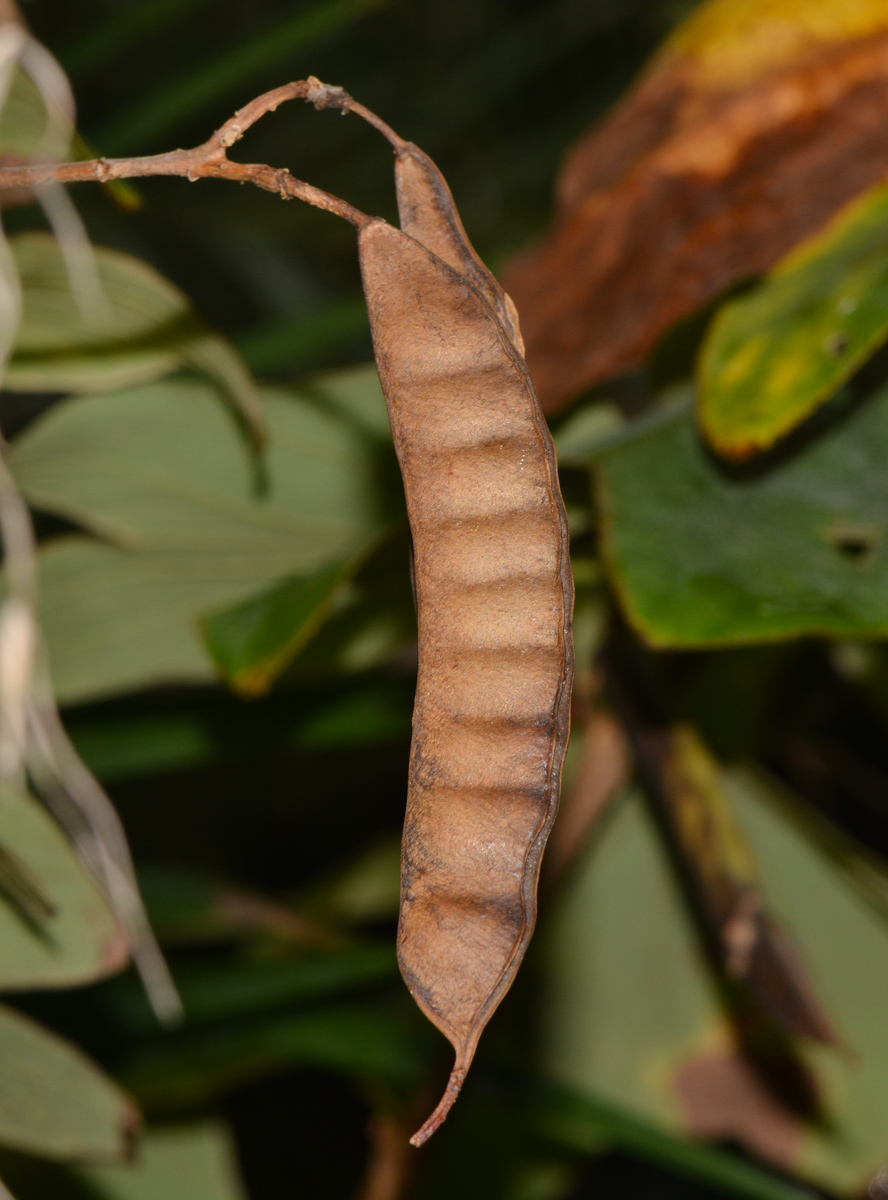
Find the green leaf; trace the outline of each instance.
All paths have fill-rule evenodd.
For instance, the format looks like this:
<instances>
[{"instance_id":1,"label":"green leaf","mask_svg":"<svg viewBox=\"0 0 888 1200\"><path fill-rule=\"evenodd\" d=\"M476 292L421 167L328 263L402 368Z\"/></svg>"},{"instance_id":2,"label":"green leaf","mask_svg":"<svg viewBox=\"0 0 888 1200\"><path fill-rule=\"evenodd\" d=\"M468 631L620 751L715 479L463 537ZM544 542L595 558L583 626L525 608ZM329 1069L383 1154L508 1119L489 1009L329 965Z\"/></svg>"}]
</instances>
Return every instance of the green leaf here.
<instances>
[{"instance_id":1,"label":"green leaf","mask_svg":"<svg viewBox=\"0 0 888 1200\"><path fill-rule=\"evenodd\" d=\"M552 1139L580 1151L598 1151L603 1144L618 1147L713 1186L727 1193L760 1200L813 1200L813 1193L807 1189L790 1183L752 1163L716 1147L670 1135L662 1129L606 1102L565 1089L550 1086L541 1088L534 1098L538 1124Z\"/></svg>"},{"instance_id":2,"label":"green leaf","mask_svg":"<svg viewBox=\"0 0 888 1200\"><path fill-rule=\"evenodd\" d=\"M373 685L339 695L326 703L318 704L299 724L291 740L301 750L326 750L336 747L367 745L409 739L411 734L414 688L411 679L400 682L377 682Z\"/></svg>"},{"instance_id":3,"label":"green leaf","mask_svg":"<svg viewBox=\"0 0 888 1200\"><path fill-rule=\"evenodd\" d=\"M186 296L146 263L127 254L99 246L93 249L94 267L103 296L78 298L72 290L68 267L56 239L45 233L26 233L9 240L22 281L23 311L11 362L6 368L5 387L21 391L63 391L86 392L116 389L162 377L188 365L194 367L215 382L249 424L256 441L264 437L264 422L256 385L237 351L220 335L211 330L194 311Z\"/></svg>"},{"instance_id":4,"label":"green leaf","mask_svg":"<svg viewBox=\"0 0 888 1200\"><path fill-rule=\"evenodd\" d=\"M140 1137L134 1161L124 1165L78 1168L75 1173L95 1191L97 1200L246 1200L246 1194L238 1175L235 1149L228 1127L221 1122L204 1120L198 1123L150 1128Z\"/></svg>"},{"instance_id":5,"label":"green leaf","mask_svg":"<svg viewBox=\"0 0 888 1200\"><path fill-rule=\"evenodd\" d=\"M159 773L205 764L215 756L216 746L211 730L199 715L187 712L167 712L92 721L84 724L76 723L67 730L79 755L93 773L106 782Z\"/></svg>"},{"instance_id":6,"label":"green leaf","mask_svg":"<svg viewBox=\"0 0 888 1200\"><path fill-rule=\"evenodd\" d=\"M359 295L295 316L272 318L237 339L238 345L251 369L262 374L290 373L294 374L319 365L319 358L336 352L362 335L366 338L369 333L369 324L363 295Z\"/></svg>"},{"instance_id":7,"label":"green leaf","mask_svg":"<svg viewBox=\"0 0 888 1200\"><path fill-rule=\"evenodd\" d=\"M103 896L82 867L68 839L43 807L30 797L5 788L0 791L0 854L6 869L0 875L0 990L15 990L71 986L95 980L120 969L128 959L127 943ZM36 903L30 909L25 898L17 896L15 877L32 889Z\"/></svg>"},{"instance_id":8,"label":"green leaf","mask_svg":"<svg viewBox=\"0 0 888 1200\"><path fill-rule=\"evenodd\" d=\"M55 694L63 705L118 694L146 686L176 683L210 683L217 675L202 645L197 629L198 615L212 605L235 600L255 584L257 563L223 556L132 553L76 535L55 540L40 555L40 614L47 641Z\"/></svg>"},{"instance_id":9,"label":"green leaf","mask_svg":"<svg viewBox=\"0 0 888 1200\"><path fill-rule=\"evenodd\" d=\"M715 1138L735 1141L823 1188L844 1194L861 1192L888 1156L888 1031L884 1019L884 996L888 987L888 923L866 903L848 877L807 833L803 810L793 799L748 773L728 772L724 782L734 808L758 858L767 904L793 932L832 1017L853 1054L804 1043L797 1048L823 1099L824 1119L808 1122L762 1100L736 1052L735 1035L698 949L696 936L652 822L638 795L632 794L617 808L599 840L571 881L544 939L548 969L546 1066L558 1083L619 1107L674 1134L692 1129ZM715 1099L719 1086L733 1093L735 1101Z\"/></svg>"},{"instance_id":10,"label":"green leaf","mask_svg":"<svg viewBox=\"0 0 888 1200\"><path fill-rule=\"evenodd\" d=\"M882 389L789 459L752 474L719 466L701 443L687 402L673 402L597 454L594 463L605 566L630 621L652 646L704 647L772 641L814 634L871 637L888 635L888 478L882 468L888 452L888 390Z\"/></svg>"},{"instance_id":11,"label":"green leaf","mask_svg":"<svg viewBox=\"0 0 888 1200\"><path fill-rule=\"evenodd\" d=\"M888 186L881 184L844 209L823 232L799 246L776 267L760 286L721 307L708 333L699 361L700 415L703 431L716 450L730 458L741 458L767 448L809 416L849 378L888 337Z\"/></svg>"},{"instance_id":12,"label":"green leaf","mask_svg":"<svg viewBox=\"0 0 888 1200\"><path fill-rule=\"evenodd\" d=\"M134 548L196 553L253 562L255 587L291 572L312 570L354 550L380 531L397 504L391 493L382 495L378 453L368 440L297 393L271 388L264 393L269 433L264 486L257 492L251 458L208 385L177 379L116 393L68 400L53 408L16 440L9 460L18 482L32 505L74 520L118 544Z\"/></svg>"},{"instance_id":13,"label":"green leaf","mask_svg":"<svg viewBox=\"0 0 888 1200\"><path fill-rule=\"evenodd\" d=\"M20 66L14 72L8 94L0 111L0 154L18 156L25 159L30 158L40 150L47 133L48 112L38 87L31 78Z\"/></svg>"},{"instance_id":14,"label":"green leaf","mask_svg":"<svg viewBox=\"0 0 888 1200\"><path fill-rule=\"evenodd\" d=\"M0 1008L0 1126L0 1145L56 1159L122 1159L140 1119L132 1103L119 1088L74 1046L11 1009Z\"/></svg>"},{"instance_id":15,"label":"green leaf","mask_svg":"<svg viewBox=\"0 0 888 1200\"><path fill-rule=\"evenodd\" d=\"M625 420L616 405L605 402L584 407L570 414L560 425L554 435L554 439L559 465L583 466L591 455L608 439L622 428Z\"/></svg>"},{"instance_id":16,"label":"green leaf","mask_svg":"<svg viewBox=\"0 0 888 1200\"><path fill-rule=\"evenodd\" d=\"M365 1002L361 1005L329 1004L320 1009L189 1035L181 1034L140 1050L124 1065L123 1076L127 1085L148 1108L170 1110L207 1102L240 1084L290 1066L313 1066L380 1081L398 1088L416 1086L439 1045L412 1009L388 1009Z\"/></svg>"},{"instance_id":17,"label":"green leaf","mask_svg":"<svg viewBox=\"0 0 888 1200\"><path fill-rule=\"evenodd\" d=\"M375 364L371 362L365 365L319 373L308 379L303 386L303 391L328 410L343 418L353 427L370 435L387 446L392 444L391 428L386 403Z\"/></svg>"},{"instance_id":18,"label":"green leaf","mask_svg":"<svg viewBox=\"0 0 888 1200\"><path fill-rule=\"evenodd\" d=\"M41 607L57 692L66 703L165 682L206 682L216 675L199 633L199 619L208 612L240 603L291 574L309 574L364 551L404 510L391 447L373 440L354 423L299 394L274 389L265 394L271 443L265 457L265 488L257 495L251 457L209 386L177 379L118 393L64 401L35 423L15 443L9 460L30 503L78 522L118 544L113 545L75 536L58 539L41 550ZM344 669L362 669L392 651L391 622L386 607L384 640L358 646L381 613L367 603L360 584L323 648L324 674L341 659ZM348 399L352 378L346 373L321 385L332 396L340 385ZM356 394L368 394L360 381Z\"/></svg>"},{"instance_id":19,"label":"green leaf","mask_svg":"<svg viewBox=\"0 0 888 1200\"><path fill-rule=\"evenodd\" d=\"M338 868L313 888L303 900L304 909L327 923L356 925L394 919L397 915L400 897L400 876L401 854L400 837L393 837L371 844L362 850L355 859L343 868Z\"/></svg>"},{"instance_id":20,"label":"green leaf","mask_svg":"<svg viewBox=\"0 0 888 1200\"><path fill-rule=\"evenodd\" d=\"M340 947L326 952L301 953L296 957L267 961L236 958L221 963L184 965L175 972L176 985L182 998L189 1027L220 1022L226 1019L252 1017L322 997L330 997L396 978L398 971L394 945L365 944ZM156 1021L136 981L121 980L116 989L116 1008L130 1030L143 1033L156 1030Z\"/></svg>"},{"instance_id":21,"label":"green leaf","mask_svg":"<svg viewBox=\"0 0 888 1200\"><path fill-rule=\"evenodd\" d=\"M167 868L140 869L139 883L151 924L161 945L174 946L251 943L254 950L259 943L263 951L294 947L312 949L342 947L342 938L289 905L187 868Z\"/></svg>"},{"instance_id":22,"label":"green leaf","mask_svg":"<svg viewBox=\"0 0 888 1200\"><path fill-rule=\"evenodd\" d=\"M264 695L269 691L275 680L326 620L367 554L363 551L357 555L322 568L312 574L295 576L276 584L268 591L202 619L201 626L206 643L221 674L242 695L252 697Z\"/></svg>"},{"instance_id":23,"label":"green leaf","mask_svg":"<svg viewBox=\"0 0 888 1200\"><path fill-rule=\"evenodd\" d=\"M141 688L177 683L210 683L218 678L199 633L199 615L214 607L237 602L271 571L266 559L245 554L141 553L126 551L78 535L53 540L40 554L40 610L57 698L65 705L115 695ZM409 647L412 629L408 583L403 605L384 595L367 595L362 591L315 636L290 669L308 678L362 671L386 661Z\"/></svg>"}]
</instances>

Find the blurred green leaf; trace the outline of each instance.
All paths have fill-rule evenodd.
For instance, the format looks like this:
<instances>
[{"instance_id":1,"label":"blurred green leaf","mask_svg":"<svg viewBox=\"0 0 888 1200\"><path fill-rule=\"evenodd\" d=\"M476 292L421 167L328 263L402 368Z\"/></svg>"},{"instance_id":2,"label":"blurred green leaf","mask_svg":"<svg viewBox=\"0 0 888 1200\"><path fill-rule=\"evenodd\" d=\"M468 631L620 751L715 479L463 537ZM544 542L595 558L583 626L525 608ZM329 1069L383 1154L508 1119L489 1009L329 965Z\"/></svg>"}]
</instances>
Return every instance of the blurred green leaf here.
<instances>
[{"instance_id":1,"label":"blurred green leaf","mask_svg":"<svg viewBox=\"0 0 888 1200\"><path fill-rule=\"evenodd\" d=\"M329 411L346 420L351 427L368 434L387 447L392 447L392 435L386 404L375 363L371 362L364 365L319 373L304 381L302 390Z\"/></svg>"},{"instance_id":2,"label":"blurred green leaf","mask_svg":"<svg viewBox=\"0 0 888 1200\"><path fill-rule=\"evenodd\" d=\"M234 1018L251 1018L322 997L330 997L396 978L397 968L394 945L367 944L336 947L324 952L301 953L296 957L266 961L237 957L218 963L194 963L175 970L176 984L182 998L189 1027L220 1022ZM116 989L115 1009L131 1031L143 1033L156 1030L156 1021L139 988L122 979Z\"/></svg>"},{"instance_id":3,"label":"blurred green leaf","mask_svg":"<svg viewBox=\"0 0 888 1200\"><path fill-rule=\"evenodd\" d=\"M256 385L236 350L227 340L210 329L194 311L187 297L144 261L105 247L94 247L92 263L83 263L81 271L89 275L94 268L102 294L77 296L72 289L69 268L56 239L45 233L28 233L12 238L10 243L22 282L23 310L12 359L5 370L4 385L18 391L85 391L112 390L159 378L189 364L214 381L242 415L258 441L263 436L264 422Z\"/></svg>"},{"instance_id":4,"label":"blurred green leaf","mask_svg":"<svg viewBox=\"0 0 888 1200\"><path fill-rule=\"evenodd\" d=\"M61 703L74 703L153 685L176 683L209 683L218 677L197 633L198 615L212 605L235 600L255 585L259 564L254 561L208 555L132 553L82 536L55 539L40 555L41 617L47 641L55 692Z\"/></svg>"},{"instance_id":5,"label":"blurred green leaf","mask_svg":"<svg viewBox=\"0 0 888 1200\"><path fill-rule=\"evenodd\" d=\"M785 931L770 911L761 890L757 859L737 819L725 790L719 765L692 726L681 724L668 729L641 732L646 751L646 761L652 780L651 797L656 801L717 954L729 978L743 981L773 1022L788 1033L838 1047L842 1042L823 1006L806 969L795 950L791 931Z\"/></svg>"},{"instance_id":6,"label":"blurred green leaf","mask_svg":"<svg viewBox=\"0 0 888 1200\"><path fill-rule=\"evenodd\" d=\"M127 942L102 894L82 867L68 838L38 801L7 788L0 789L0 845L6 869L0 875L0 990L17 990L71 986L95 980L122 968L128 957ZM30 911L15 894L15 880L9 880L10 866L30 884L41 904Z\"/></svg>"},{"instance_id":7,"label":"blurred green leaf","mask_svg":"<svg viewBox=\"0 0 888 1200\"><path fill-rule=\"evenodd\" d=\"M20 66L14 72L8 94L0 111L0 155L13 155L28 159L40 150L47 132L48 112L38 86Z\"/></svg>"},{"instance_id":8,"label":"blurred green leaf","mask_svg":"<svg viewBox=\"0 0 888 1200\"><path fill-rule=\"evenodd\" d=\"M271 573L267 559L246 554L142 553L127 551L80 536L68 536L51 541L40 554L41 616L49 649L55 693L64 704L124 693L142 687L174 683L207 683L217 680L217 673L199 636L198 620L209 608L235 602ZM310 678L365 670L389 659L409 645L413 616L405 565L406 595L403 605L386 596L357 592L353 601L325 625L294 663L291 672Z\"/></svg>"},{"instance_id":9,"label":"blurred green leaf","mask_svg":"<svg viewBox=\"0 0 888 1200\"><path fill-rule=\"evenodd\" d=\"M1 1008L0 1013L0 1123L0 1144L51 1158L73 1160L124 1158L131 1136L140 1122L133 1104L106 1075L71 1044L11 1009Z\"/></svg>"},{"instance_id":10,"label":"blurred green leaf","mask_svg":"<svg viewBox=\"0 0 888 1200\"><path fill-rule=\"evenodd\" d=\"M823 232L794 249L757 288L721 307L708 333L699 361L700 413L702 428L714 448L730 458L741 458L767 448L809 416L857 370L888 337L888 187L880 184L842 211Z\"/></svg>"},{"instance_id":11,"label":"blurred green leaf","mask_svg":"<svg viewBox=\"0 0 888 1200\"><path fill-rule=\"evenodd\" d=\"M818 634L871 637L888 635L888 478L882 468L888 449L888 390L881 389L791 458L750 474L720 466L701 443L687 400L671 403L602 450L594 458L604 560L629 620L650 644L659 647L703 647L753 643Z\"/></svg>"},{"instance_id":12,"label":"blurred green leaf","mask_svg":"<svg viewBox=\"0 0 888 1200\"><path fill-rule=\"evenodd\" d=\"M259 71L322 41L357 20L374 6L374 0L327 0L297 14L250 39L240 41L234 48L203 67L193 69L187 77L154 94L113 118L95 134L95 140L105 153L131 154L176 125L186 112L191 118Z\"/></svg>"},{"instance_id":13,"label":"blurred green leaf","mask_svg":"<svg viewBox=\"0 0 888 1200\"><path fill-rule=\"evenodd\" d=\"M177 946L219 942L272 941L278 951L281 946L341 948L341 937L290 906L187 868L145 868L139 872L139 883L153 929L161 944Z\"/></svg>"},{"instance_id":14,"label":"blurred green leaf","mask_svg":"<svg viewBox=\"0 0 888 1200\"><path fill-rule=\"evenodd\" d=\"M92 722L73 726L69 731L78 753L92 772L107 782L204 764L213 758L216 747L211 733L203 719L196 714L186 712L147 714L137 717Z\"/></svg>"},{"instance_id":15,"label":"blurred green leaf","mask_svg":"<svg viewBox=\"0 0 888 1200\"><path fill-rule=\"evenodd\" d=\"M96 1191L96 1200L246 1200L246 1194L238 1174L235 1148L227 1126L221 1121L205 1121L198 1123L150 1128L139 1139L134 1162L124 1165L78 1168L76 1174Z\"/></svg>"},{"instance_id":16,"label":"blurred green leaf","mask_svg":"<svg viewBox=\"0 0 888 1200\"><path fill-rule=\"evenodd\" d=\"M354 1076L378 1080L396 1088L413 1087L427 1069L438 1043L412 1009L399 1010L366 1003L359 1005L330 1004L321 1009L195 1034L180 1034L143 1048L124 1065L123 1079L148 1109L170 1111L204 1103L240 1084L292 1065L314 1066Z\"/></svg>"},{"instance_id":17,"label":"blurred green leaf","mask_svg":"<svg viewBox=\"0 0 888 1200\"><path fill-rule=\"evenodd\" d=\"M202 633L213 659L224 678L243 696L256 697L267 693L276 679L325 621L366 556L366 549L356 555L323 568L309 575L298 575L277 583L269 590L229 608L203 617L201 621Z\"/></svg>"},{"instance_id":18,"label":"blurred green leaf","mask_svg":"<svg viewBox=\"0 0 888 1200\"><path fill-rule=\"evenodd\" d=\"M706 1144L671 1136L660 1128L608 1103L561 1088L547 1087L537 1091L533 1101L540 1129L554 1140L580 1151L600 1151L604 1146L616 1146L678 1171L683 1175L711 1185L727 1193L759 1200L813 1200L813 1192L793 1184L736 1155Z\"/></svg>"},{"instance_id":19,"label":"blurred green leaf","mask_svg":"<svg viewBox=\"0 0 888 1200\"><path fill-rule=\"evenodd\" d=\"M268 388L264 393L269 432L265 487L257 495L251 459L209 387L196 381L172 380L116 393L69 400L54 407L16 439L10 458L16 478L32 505L67 517L126 547L164 551L185 551L243 562L251 558L256 587L290 572L311 570L353 551L381 530L398 500L382 486L376 449L364 438L296 392Z\"/></svg>"},{"instance_id":20,"label":"blurred green leaf","mask_svg":"<svg viewBox=\"0 0 888 1200\"><path fill-rule=\"evenodd\" d=\"M20 485L34 506L74 519L128 549L76 537L61 538L41 552L41 602L57 693L67 702L157 683L205 681L214 677L211 661L199 638L198 620L206 612L237 603L291 573L314 571L366 547L402 510L403 500L385 448L346 421L296 393L273 390L265 394L271 444L265 457L266 489L256 496L250 455L207 385L180 380L60 403L16 441L10 459ZM362 605L357 617L359 632L373 614ZM332 662L328 643L325 674Z\"/></svg>"},{"instance_id":21,"label":"blurred green leaf","mask_svg":"<svg viewBox=\"0 0 888 1200\"><path fill-rule=\"evenodd\" d=\"M369 325L365 303L362 294L296 317L276 318L248 331L237 339L238 345L251 369L262 374L285 372L296 374L316 365L320 357L343 346L362 334L369 335Z\"/></svg>"},{"instance_id":22,"label":"blurred green leaf","mask_svg":"<svg viewBox=\"0 0 888 1200\"><path fill-rule=\"evenodd\" d=\"M613 404L605 402L586 406L570 414L559 426L554 435L558 463L562 465L585 466L591 454L624 425L624 419L618 408Z\"/></svg>"},{"instance_id":23,"label":"blurred green leaf","mask_svg":"<svg viewBox=\"0 0 888 1200\"><path fill-rule=\"evenodd\" d=\"M790 798L747 773L731 772L724 777L728 795L757 856L768 906L793 930L830 1013L854 1054L806 1044L797 1047L802 1062L815 1078L824 1109L822 1119L805 1120L779 1104L737 1052L735 1034L701 958L692 926L651 821L637 795L630 795L614 813L600 839L571 881L545 938L549 963L545 1063L557 1082L615 1105L674 1134L690 1129L710 1137L735 1141L822 1187L848 1195L863 1189L888 1156L888 1038L882 998L888 984L888 924L865 903L846 876L806 833L803 811Z\"/></svg>"},{"instance_id":24,"label":"blurred green leaf","mask_svg":"<svg viewBox=\"0 0 888 1200\"><path fill-rule=\"evenodd\" d=\"M308 912L332 923L357 924L393 919L397 916L400 897L400 874L401 856L400 837L395 837L367 846L354 860L343 868L338 868L327 878L322 881L303 898L303 905Z\"/></svg>"},{"instance_id":25,"label":"blurred green leaf","mask_svg":"<svg viewBox=\"0 0 888 1200\"><path fill-rule=\"evenodd\" d=\"M323 750L336 747L377 744L399 740L409 740L411 733L414 691L412 678L404 682L386 681L350 692L317 707L300 722L292 737L292 743L302 750Z\"/></svg>"}]
</instances>

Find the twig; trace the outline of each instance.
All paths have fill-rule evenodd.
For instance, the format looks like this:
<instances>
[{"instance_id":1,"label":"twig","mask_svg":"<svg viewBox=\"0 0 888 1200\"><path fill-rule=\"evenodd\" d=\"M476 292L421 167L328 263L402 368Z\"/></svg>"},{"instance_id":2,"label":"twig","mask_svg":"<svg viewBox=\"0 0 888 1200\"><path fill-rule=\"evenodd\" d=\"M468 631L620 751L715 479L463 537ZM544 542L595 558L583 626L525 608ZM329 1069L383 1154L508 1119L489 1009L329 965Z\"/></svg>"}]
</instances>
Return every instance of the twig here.
<instances>
[{"instance_id":1,"label":"twig","mask_svg":"<svg viewBox=\"0 0 888 1200\"><path fill-rule=\"evenodd\" d=\"M295 178L288 170L263 164L245 164L231 161L226 153L253 124L288 100L303 99L319 108L333 107L348 108L357 112L361 109L340 89L321 84L317 79L310 78L281 86L256 98L239 110L203 144L188 150L179 149L156 155L116 159L99 158L85 161L57 164L50 163L0 167L0 190L15 188L40 188L52 185L94 181L104 183L117 179L153 176L181 176L193 181L203 178L218 178L253 184L286 199L295 198L340 216L359 229L372 218L340 198Z\"/></svg>"},{"instance_id":2,"label":"twig","mask_svg":"<svg viewBox=\"0 0 888 1200\"><path fill-rule=\"evenodd\" d=\"M369 1154L365 1174L353 1200L401 1200L411 1180L415 1161L409 1148L408 1135L409 1131L402 1121L385 1112L377 1112L371 1118L368 1125Z\"/></svg>"}]
</instances>

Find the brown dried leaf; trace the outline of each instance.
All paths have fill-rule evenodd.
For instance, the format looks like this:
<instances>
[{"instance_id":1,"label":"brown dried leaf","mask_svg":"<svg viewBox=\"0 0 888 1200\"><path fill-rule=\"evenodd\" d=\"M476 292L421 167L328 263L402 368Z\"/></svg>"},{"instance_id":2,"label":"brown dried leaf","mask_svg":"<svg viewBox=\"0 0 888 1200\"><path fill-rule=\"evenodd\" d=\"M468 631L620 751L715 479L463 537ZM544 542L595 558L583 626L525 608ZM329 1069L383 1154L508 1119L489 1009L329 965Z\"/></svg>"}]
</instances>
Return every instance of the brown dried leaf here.
<instances>
[{"instance_id":1,"label":"brown dried leaf","mask_svg":"<svg viewBox=\"0 0 888 1200\"><path fill-rule=\"evenodd\" d=\"M545 410L555 410L584 387L639 365L664 331L740 279L767 269L795 243L815 232L840 206L888 173L888 142L883 135L888 106L888 7L876 0L752 0L741 6L733 0L710 0L681 28L618 107L571 152L558 185L559 217L548 239L512 266L505 281L522 315L528 360Z\"/></svg>"},{"instance_id":2,"label":"brown dried leaf","mask_svg":"<svg viewBox=\"0 0 888 1200\"><path fill-rule=\"evenodd\" d=\"M359 237L361 264L377 360L403 475L414 546L420 660L403 850L399 959L403 975L421 1008L453 1043L457 1056L445 1097L412 1141L420 1145L441 1123L459 1092L483 1028L511 984L534 927L540 858L555 812L568 733L572 669L571 618L573 595L567 528L552 444L525 365L495 308L497 295L467 242L436 168L411 150L400 157L399 200L409 224L457 264L456 269L417 240L377 219L363 225Z\"/></svg>"},{"instance_id":3,"label":"brown dried leaf","mask_svg":"<svg viewBox=\"0 0 888 1200\"><path fill-rule=\"evenodd\" d=\"M795 1169L807 1130L804 1119L785 1104L764 1079L752 1060L734 1047L724 1048L692 1058L683 1066L674 1082L674 1088L685 1112L688 1130L694 1137L735 1142L767 1161L787 1171Z\"/></svg>"}]
</instances>

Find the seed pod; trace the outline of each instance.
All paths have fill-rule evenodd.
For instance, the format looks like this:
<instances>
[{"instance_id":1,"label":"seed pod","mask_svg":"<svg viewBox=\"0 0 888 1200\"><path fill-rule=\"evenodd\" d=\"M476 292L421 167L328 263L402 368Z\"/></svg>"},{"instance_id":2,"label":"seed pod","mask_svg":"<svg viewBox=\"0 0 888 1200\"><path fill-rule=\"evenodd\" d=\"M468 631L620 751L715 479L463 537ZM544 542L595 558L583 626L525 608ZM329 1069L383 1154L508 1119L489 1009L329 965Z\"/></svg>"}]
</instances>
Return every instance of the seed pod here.
<instances>
[{"instance_id":1,"label":"seed pod","mask_svg":"<svg viewBox=\"0 0 888 1200\"><path fill-rule=\"evenodd\" d=\"M410 143L400 143L397 147L395 177L401 229L421 243L467 279L490 304L519 353L524 355L524 344L520 331L518 314L513 302L477 254L468 239L448 185L435 163L418 147Z\"/></svg>"},{"instance_id":2,"label":"seed pod","mask_svg":"<svg viewBox=\"0 0 888 1200\"><path fill-rule=\"evenodd\" d=\"M441 1124L459 1091L482 1029L512 982L534 927L539 863L556 807L567 740L573 661L571 630L573 594L566 518L559 490L553 446L523 360L491 301L496 294L484 267L468 246L445 185L430 202L422 194L439 174L422 153L410 148L399 160L405 223L437 246L442 256L380 220L369 220L358 233L361 265L376 354L403 476L414 546L419 635L419 670L403 849L399 959L403 975L421 1008L452 1042L457 1057L444 1098L412 1142L419 1146ZM442 234L440 212L456 218Z\"/></svg>"}]
</instances>

